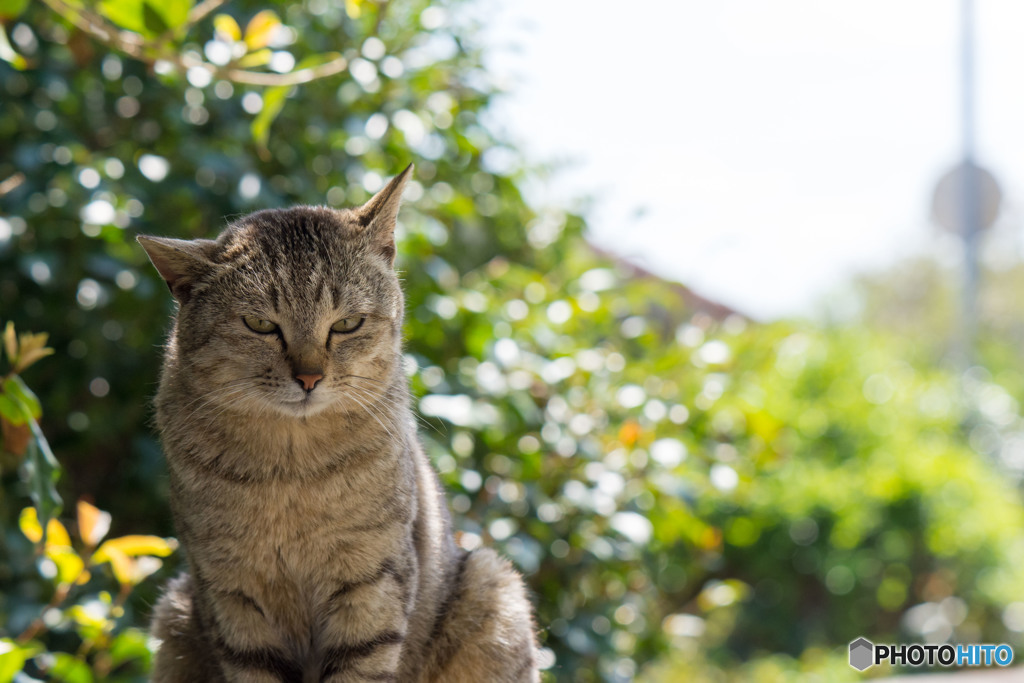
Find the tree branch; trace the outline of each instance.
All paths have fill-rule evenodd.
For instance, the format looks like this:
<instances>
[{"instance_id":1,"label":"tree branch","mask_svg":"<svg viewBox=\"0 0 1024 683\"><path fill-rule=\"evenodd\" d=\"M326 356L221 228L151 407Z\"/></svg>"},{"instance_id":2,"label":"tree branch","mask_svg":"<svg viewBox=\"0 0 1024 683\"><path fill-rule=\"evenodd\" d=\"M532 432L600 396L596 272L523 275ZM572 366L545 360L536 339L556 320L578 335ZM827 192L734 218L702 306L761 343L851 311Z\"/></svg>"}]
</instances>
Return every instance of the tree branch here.
<instances>
[{"instance_id":1,"label":"tree branch","mask_svg":"<svg viewBox=\"0 0 1024 683\"><path fill-rule=\"evenodd\" d=\"M21 185L25 180L25 175L21 172L17 172L0 182L0 197L1 197L12 191Z\"/></svg>"},{"instance_id":2,"label":"tree branch","mask_svg":"<svg viewBox=\"0 0 1024 683\"><path fill-rule=\"evenodd\" d=\"M190 28L203 19L219 7L226 3L227 0L204 0L197 4L189 11L187 19L186 27Z\"/></svg>"},{"instance_id":3,"label":"tree branch","mask_svg":"<svg viewBox=\"0 0 1024 683\"><path fill-rule=\"evenodd\" d=\"M230 67L218 67L204 60L181 54L174 50L164 50L147 54L145 47L163 47L147 43L143 37L133 32L119 30L99 15L87 9L69 6L64 0L42 0L46 5L103 44L124 53L133 58L149 63L164 61L174 65L181 73L197 67L207 70L212 76L242 84L265 86L283 86L303 84L342 72L347 68L348 62L342 55L320 65L282 74L246 70ZM200 20L223 4L226 0L205 0L193 8L189 15L190 25Z\"/></svg>"},{"instance_id":4,"label":"tree branch","mask_svg":"<svg viewBox=\"0 0 1024 683\"><path fill-rule=\"evenodd\" d=\"M134 33L117 29L109 24L105 19L85 8L72 7L62 0L42 0L50 9L69 20L73 24L109 47L119 50L136 59L146 61L143 52L144 42L141 37Z\"/></svg>"},{"instance_id":5,"label":"tree branch","mask_svg":"<svg viewBox=\"0 0 1024 683\"><path fill-rule=\"evenodd\" d=\"M221 75L234 82L254 85L271 86L299 85L343 72L349 66L347 61L342 55L334 59L317 66L282 74L231 69L217 70L216 74Z\"/></svg>"}]
</instances>

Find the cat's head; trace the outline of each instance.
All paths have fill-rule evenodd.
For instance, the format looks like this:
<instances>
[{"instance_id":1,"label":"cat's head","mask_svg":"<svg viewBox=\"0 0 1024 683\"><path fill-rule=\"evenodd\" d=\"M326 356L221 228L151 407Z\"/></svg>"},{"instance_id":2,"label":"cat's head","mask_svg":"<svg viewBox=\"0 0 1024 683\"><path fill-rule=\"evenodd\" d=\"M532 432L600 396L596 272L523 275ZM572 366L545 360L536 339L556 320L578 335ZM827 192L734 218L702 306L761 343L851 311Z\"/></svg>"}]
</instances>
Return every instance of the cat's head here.
<instances>
[{"instance_id":1,"label":"cat's head","mask_svg":"<svg viewBox=\"0 0 1024 683\"><path fill-rule=\"evenodd\" d=\"M181 240L142 236L138 238L179 304L175 329L169 348L177 380L184 380L200 409L306 417L329 410L354 413L389 386L400 367L400 342L404 303L399 281L393 269L395 254L394 232L402 191L412 171L411 165L364 205L353 210L310 207L258 211L231 223L216 240Z\"/></svg>"}]
</instances>

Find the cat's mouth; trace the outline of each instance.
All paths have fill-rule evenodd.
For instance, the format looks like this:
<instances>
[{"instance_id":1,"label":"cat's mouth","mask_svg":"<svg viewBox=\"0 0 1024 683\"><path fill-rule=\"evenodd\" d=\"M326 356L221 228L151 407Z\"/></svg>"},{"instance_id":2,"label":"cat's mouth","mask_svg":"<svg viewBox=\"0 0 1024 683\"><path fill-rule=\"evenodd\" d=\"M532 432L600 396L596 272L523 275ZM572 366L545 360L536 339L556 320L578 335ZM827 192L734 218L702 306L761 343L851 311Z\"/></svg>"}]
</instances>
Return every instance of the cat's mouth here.
<instances>
[{"instance_id":1,"label":"cat's mouth","mask_svg":"<svg viewBox=\"0 0 1024 683\"><path fill-rule=\"evenodd\" d=\"M279 409L286 414L298 417L307 417L317 413L324 409L329 402L323 399L321 395L316 392L309 392L298 398L281 399L278 402Z\"/></svg>"}]
</instances>

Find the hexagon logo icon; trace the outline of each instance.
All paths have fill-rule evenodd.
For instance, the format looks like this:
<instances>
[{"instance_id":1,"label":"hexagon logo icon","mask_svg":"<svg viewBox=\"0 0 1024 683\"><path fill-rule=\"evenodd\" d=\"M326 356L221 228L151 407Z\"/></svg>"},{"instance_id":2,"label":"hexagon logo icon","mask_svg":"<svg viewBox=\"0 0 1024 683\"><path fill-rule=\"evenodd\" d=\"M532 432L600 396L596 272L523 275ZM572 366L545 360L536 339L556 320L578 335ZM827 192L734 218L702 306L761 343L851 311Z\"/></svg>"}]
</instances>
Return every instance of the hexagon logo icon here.
<instances>
[{"instance_id":1,"label":"hexagon logo icon","mask_svg":"<svg viewBox=\"0 0 1024 683\"><path fill-rule=\"evenodd\" d=\"M849 665L859 671L863 671L867 668L873 665L873 644L865 638L861 637L849 644Z\"/></svg>"}]
</instances>

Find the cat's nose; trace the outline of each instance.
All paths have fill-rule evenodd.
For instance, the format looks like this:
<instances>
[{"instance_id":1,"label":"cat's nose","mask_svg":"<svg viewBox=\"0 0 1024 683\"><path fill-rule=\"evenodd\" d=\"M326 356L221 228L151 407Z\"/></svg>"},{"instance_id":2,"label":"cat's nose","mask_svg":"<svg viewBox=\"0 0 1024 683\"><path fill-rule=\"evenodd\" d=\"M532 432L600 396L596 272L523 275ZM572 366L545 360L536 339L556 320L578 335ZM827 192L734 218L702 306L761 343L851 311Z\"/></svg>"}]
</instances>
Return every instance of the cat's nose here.
<instances>
[{"instance_id":1,"label":"cat's nose","mask_svg":"<svg viewBox=\"0 0 1024 683\"><path fill-rule=\"evenodd\" d=\"M312 391L316 385L323 377L323 375L318 373L301 373L295 375L295 378L306 391Z\"/></svg>"}]
</instances>

